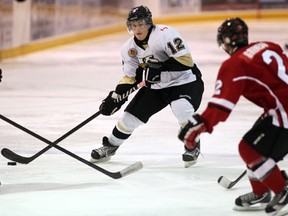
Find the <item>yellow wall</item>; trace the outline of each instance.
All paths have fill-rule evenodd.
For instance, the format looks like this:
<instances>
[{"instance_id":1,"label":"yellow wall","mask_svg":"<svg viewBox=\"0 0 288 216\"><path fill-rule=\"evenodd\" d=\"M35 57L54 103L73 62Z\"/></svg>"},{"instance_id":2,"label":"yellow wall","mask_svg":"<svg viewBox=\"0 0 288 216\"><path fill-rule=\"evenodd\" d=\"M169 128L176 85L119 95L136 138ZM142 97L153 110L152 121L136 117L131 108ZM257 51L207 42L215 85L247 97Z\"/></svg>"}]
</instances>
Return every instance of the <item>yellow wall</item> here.
<instances>
[{"instance_id":1,"label":"yellow wall","mask_svg":"<svg viewBox=\"0 0 288 216\"><path fill-rule=\"evenodd\" d=\"M79 33L67 36L44 40L25 45L10 49L2 50L0 52L1 59L11 58L50 48L76 42L82 40L89 39L105 35L126 31L125 23L115 26L115 25ZM222 21L229 17L240 17L245 20L246 19L270 19L272 20L287 19L288 22L288 10L273 10L275 11L267 10L268 11L262 10L260 11L250 11L240 12L236 11L217 13L203 13L191 15L168 17L163 17L154 19L154 23L162 23L166 24L173 23L188 23L197 22Z\"/></svg>"}]
</instances>

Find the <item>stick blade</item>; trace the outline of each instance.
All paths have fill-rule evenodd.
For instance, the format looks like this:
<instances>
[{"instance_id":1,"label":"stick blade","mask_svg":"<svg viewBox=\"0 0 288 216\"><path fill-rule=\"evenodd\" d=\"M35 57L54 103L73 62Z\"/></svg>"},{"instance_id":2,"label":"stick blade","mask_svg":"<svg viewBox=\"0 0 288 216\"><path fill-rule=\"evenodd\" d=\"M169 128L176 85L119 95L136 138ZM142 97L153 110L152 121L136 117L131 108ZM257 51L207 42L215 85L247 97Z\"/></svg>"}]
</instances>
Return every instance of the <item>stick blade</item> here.
<instances>
[{"instance_id":1,"label":"stick blade","mask_svg":"<svg viewBox=\"0 0 288 216\"><path fill-rule=\"evenodd\" d=\"M17 154L9 149L5 148L4 147L1 151L2 156L12 161L19 162L17 163L25 164L29 163L29 160L26 160L28 159Z\"/></svg>"},{"instance_id":2,"label":"stick blade","mask_svg":"<svg viewBox=\"0 0 288 216\"><path fill-rule=\"evenodd\" d=\"M231 184L232 182L224 176L220 176L218 179L218 184L227 189L230 189L231 188Z\"/></svg>"},{"instance_id":3,"label":"stick blade","mask_svg":"<svg viewBox=\"0 0 288 216\"><path fill-rule=\"evenodd\" d=\"M143 166L142 162L137 162L120 171L121 177L123 177L131 174L138 171L143 168Z\"/></svg>"}]
</instances>

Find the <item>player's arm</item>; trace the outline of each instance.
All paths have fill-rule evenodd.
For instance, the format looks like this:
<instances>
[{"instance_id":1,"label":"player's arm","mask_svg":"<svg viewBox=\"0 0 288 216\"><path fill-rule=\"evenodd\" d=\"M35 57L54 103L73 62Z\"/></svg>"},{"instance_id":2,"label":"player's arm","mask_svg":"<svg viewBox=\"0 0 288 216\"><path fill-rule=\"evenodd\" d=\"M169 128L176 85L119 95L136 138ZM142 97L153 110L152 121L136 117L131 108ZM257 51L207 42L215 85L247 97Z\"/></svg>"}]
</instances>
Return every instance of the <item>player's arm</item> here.
<instances>
[{"instance_id":1,"label":"player's arm","mask_svg":"<svg viewBox=\"0 0 288 216\"><path fill-rule=\"evenodd\" d=\"M221 66L215 85L214 95L210 100L207 107L204 112L200 115L197 114L193 116L185 126L181 130L178 136L179 139L183 141L188 149L195 149L197 141L201 133L206 132L212 133L213 129L219 122L223 122L227 119L234 108L242 93L245 83L244 81L235 82L233 73L230 70L231 67L225 67L225 70Z\"/></svg>"},{"instance_id":2,"label":"player's arm","mask_svg":"<svg viewBox=\"0 0 288 216\"><path fill-rule=\"evenodd\" d=\"M178 57L169 57L167 61L161 62L158 61L153 59L149 59L145 65L144 66L144 67L152 69L156 69L160 71L182 71L186 70L191 69L194 65L192 58L190 54L185 54L185 55Z\"/></svg>"},{"instance_id":3,"label":"player's arm","mask_svg":"<svg viewBox=\"0 0 288 216\"><path fill-rule=\"evenodd\" d=\"M171 57L167 60L163 62L160 62L156 60L152 59L148 60L146 64L144 65L146 74L145 77L146 81L151 83L151 84L155 83L160 82L160 75L162 71L181 71L192 70L192 71L195 75L200 77L202 76L200 71L196 64L194 64L192 58L190 54L185 54L185 55L178 57Z\"/></svg>"},{"instance_id":4,"label":"player's arm","mask_svg":"<svg viewBox=\"0 0 288 216\"><path fill-rule=\"evenodd\" d=\"M194 66L193 60L191 56L191 54L186 54L179 57L171 57L163 63L164 65L164 69L167 69L167 71L180 71L189 69Z\"/></svg>"},{"instance_id":5,"label":"player's arm","mask_svg":"<svg viewBox=\"0 0 288 216\"><path fill-rule=\"evenodd\" d=\"M197 114L193 115L191 119L190 118L188 122L180 131L180 132L178 136L179 139L184 142L185 146L190 150L192 150L197 147L197 143L199 139L200 134L204 132L207 132L212 133L214 126L218 124L219 122L224 121L227 119L232 110L227 109L224 107L218 106L214 106L214 104L210 103L209 103L206 109L202 114L202 115Z\"/></svg>"},{"instance_id":6,"label":"player's arm","mask_svg":"<svg viewBox=\"0 0 288 216\"><path fill-rule=\"evenodd\" d=\"M118 95L121 95L129 90L136 82L136 81L135 77L130 77L126 75L119 81L119 82L115 89L114 93Z\"/></svg>"},{"instance_id":7,"label":"player's arm","mask_svg":"<svg viewBox=\"0 0 288 216\"><path fill-rule=\"evenodd\" d=\"M130 77L126 75L119 81L119 82L114 91L110 91L108 95L102 102L99 108L99 109L101 112L101 114L106 115L108 116L113 114L120 109L122 105L126 102L128 98L118 101L117 99L119 95L121 95L131 89L136 82L136 81L135 77Z\"/></svg>"},{"instance_id":8,"label":"player's arm","mask_svg":"<svg viewBox=\"0 0 288 216\"><path fill-rule=\"evenodd\" d=\"M158 45L158 47L162 47L163 51L169 58L166 61L160 62L151 61L153 62L147 62L147 67L156 68L160 69L162 71L182 71L190 69L194 66L194 63L188 47L188 45L179 33L178 31L172 28L168 27L169 28L165 27L158 35L161 39L161 45Z\"/></svg>"},{"instance_id":9,"label":"player's arm","mask_svg":"<svg viewBox=\"0 0 288 216\"><path fill-rule=\"evenodd\" d=\"M108 116L113 114L120 109L122 105L126 102L128 98L121 100L122 101L117 100L118 96L128 91L135 85L141 82L142 80L142 76L143 70L144 69L139 66L139 62L130 56L128 50L130 50L130 46L128 42L127 42L122 46L121 50L122 64L122 68L124 75L117 85L114 90L109 92L109 94L102 102L99 108L99 109L103 115L107 115Z\"/></svg>"},{"instance_id":10,"label":"player's arm","mask_svg":"<svg viewBox=\"0 0 288 216\"><path fill-rule=\"evenodd\" d=\"M188 45L179 33L178 31L173 30L170 28L164 30L164 32L159 35L162 37L162 41L161 45L165 53L168 57L168 59L162 62L154 61L150 61L148 60L147 64L147 68L150 70L151 74L158 74L159 78L162 71L168 72L193 70L191 71L197 76L201 76L201 73L194 62L189 49Z\"/></svg>"},{"instance_id":11,"label":"player's arm","mask_svg":"<svg viewBox=\"0 0 288 216\"><path fill-rule=\"evenodd\" d=\"M179 135L178 133L178 138L182 141L183 141L187 149L192 150L194 150L197 146L197 144L196 144L199 140L199 138L200 134L207 131L207 129L204 123L199 114L194 114L196 115L193 115L185 126L181 129Z\"/></svg>"}]
</instances>

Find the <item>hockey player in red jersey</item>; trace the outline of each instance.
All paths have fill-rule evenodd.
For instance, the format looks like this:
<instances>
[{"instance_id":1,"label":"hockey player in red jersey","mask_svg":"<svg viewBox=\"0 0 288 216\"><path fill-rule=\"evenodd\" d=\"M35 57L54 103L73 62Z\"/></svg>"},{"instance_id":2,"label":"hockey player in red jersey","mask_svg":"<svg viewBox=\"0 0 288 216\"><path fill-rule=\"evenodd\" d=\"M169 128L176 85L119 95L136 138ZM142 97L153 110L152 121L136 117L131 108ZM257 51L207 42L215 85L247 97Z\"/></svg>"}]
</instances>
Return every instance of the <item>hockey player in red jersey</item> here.
<instances>
[{"instance_id":1,"label":"hockey player in red jersey","mask_svg":"<svg viewBox=\"0 0 288 216\"><path fill-rule=\"evenodd\" d=\"M263 113L248 132L244 135L239 144L239 153L247 167L247 172L252 188L252 192L238 197L235 201L235 210L246 210L265 209L266 213L270 215L276 215L288 202L288 189L286 183L285 173L281 172L277 164L288 153L288 59L281 47L275 43L263 41L248 44L248 28L245 22L239 18L230 18L223 22L218 29L217 42L230 56L229 60L224 61L219 70L216 82L214 95L209 102L207 107L201 115L197 114L193 115L188 123L179 133L179 137L189 149L193 149L201 133L205 132L212 133L213 127L227 119L241 96L245 98L263 109ZM274 192L274 197L271 201L271 192Z\"/></svg>"},{"instance_id":2,"label":"hockey player in red jersey","mask_svg":"<svg viewBox=\"0 0 288 216\"><path fill-rule=\"evenodd\" d=\"M120 109L125 100L117 102L117 95L121 94L143 79L145 80L146 85L139 90L126 108L123 114L108 137L104 136L102 142L103 146L91 151L91 161L96 162L110 159L115 153L118 148L133 132L137 128L147 122L152 116L169 105L181 128L187 123L190 116L193 115L200 105L204 88L203 82L201 78L201 72L193 61L188 45L178 31L170 26L153 24L152 15L151 11L145 6L140 6L131 9L127 18L127 27L132 36L122 45L121 52L123 66L122 69L124 76L116 87L102 102L99 109L103 115L111 115ZM186 167L195 164L199 155L200 142L194 150L185 149L182 158Z\"/></svg>"}]
</instances>

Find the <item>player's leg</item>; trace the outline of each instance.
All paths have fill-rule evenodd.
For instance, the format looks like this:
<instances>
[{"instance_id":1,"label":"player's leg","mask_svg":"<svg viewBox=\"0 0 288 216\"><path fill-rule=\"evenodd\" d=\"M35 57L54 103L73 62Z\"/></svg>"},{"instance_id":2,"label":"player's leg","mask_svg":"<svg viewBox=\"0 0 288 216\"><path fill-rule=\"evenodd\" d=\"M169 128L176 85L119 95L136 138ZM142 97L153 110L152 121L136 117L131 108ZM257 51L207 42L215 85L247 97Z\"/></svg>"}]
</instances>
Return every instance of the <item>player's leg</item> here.
<instances>
[{"instance_id":1,"label":"player's leg","mask_svg":"<svg viewBox=\"0 0 288 216\"><path fill-rule=\"evenodd\" d=\"M100 162L107 161L114 155L121 144L131 135L134 130L144 123L134 116L127 112L124 112L124 113L120 119L115 126L110 136L109 137L105 136L103 137L102 142L102 147L92 150L91 155L91 162Z\"/></svg>"},{"instance_id":2,"label":"player's leg","mask_svg":"<svg viewBox=\"0 0 288 216\"><path fill-rule=\"evenodd\" d=\"M281 197L283 206L288 202L288 195L287 199L283 196L287 196L286 181L287 180L277 165L277 163L287 152L287 140L278 145L279 135L282 129L272 125L272 117L266 117L268 118L258 120L253 127L253 128L246 133L239 145L239 151L240 155L248 167L247 172L252 188L252 192L237 198L235 202L237 211L243 207L244 210L249 210L262 209L266 207L266 212L272 212L277 210L273 206L279 201L279 197ZM270 191L273 191L276 195L270 203L271 198ZM287 130L285 135L287 139ZM269 201L269 205L265 206ZM284 138L280 141L286 140ZM281 154L277 153L281 152Z\"/></svg>"},{"instance_id":3,"label":"player's leg","mask_svg":"<svg viewBox=\"0 0 288 216\"><path fill-rule=\"evenodd\" d=\"M202 95L204 90L204 86L202 80L200 79L197 81L180 86L175 87L171 88L170 97L171 103L170 103L172 111L174 115L177 119L180 127L183 127L193 115L200 105L202 99ZM200 139L197 143L197 148L191 150L184 146L184 152L182 155L182 159L184 162L185 169L197 163L198 158L200 153Z\"/></svg>"},{"instance_id":4,"label":"player's leg","mask_svg":"<svg viewBox=\"0 0 288 216\"><path fill-rule=\"evenodd\" d=\"M119 147L133 132L137 128L141 125L148 122L149 118L154 114L159 111L163 109L167 104L162 102L157 95L158 94L156 90L152 90L147 88L143 88L139 90L139 91L128 105L126 108L124 113L120 119L115 126L111 134L107 137L103 137L102 147L92 150L91 155L91 161L94 162L105 161L110 160L111 156L115 155L116 151Z\"/></svg>"},{"instance_id":5,"label":"player's leg","mask_svg":"<svg viewBox=\"0 0 288 216\"><path fill-rule=\"evenodd\" d=\"M187 100L183 98L177 100L175 100L171 102L171 108L174 115L177 119L180 126L181 127L185 125L188 121L189 117L190 117L195 113L192 104ZM185 146L184 147L184 152L182 155L182 159L184 162L184 167L187 168L197 163L197 160L200 153L200 139L197 144L197 148L190 150Z\"/></svg>"},{"instance_id":6,"label":"player's leg","mask_svg":"<svg viewBox=\"0 0 288 216\"><path fill-rule=\"evenodd\" d=\"M264 184L255 176L254 171L256 172L258 168L262 168L266 170L262 175L273 168L275 164L275 162L272 166L267 164L265 165L267 158L257 152L253 149L243 139L239 145L239 151L240 155L243 159L247 166L247 175L249 179L252 188L252 192L239 196L235 201L235 205L234 209L242 211L244 210L248 211L255 210L263 210L270 201L271 199L271 193L268 187Z\"/></svg>"},{"instance_id":7,"label":"player's leg","mask_svg":"<svg viewBox=\"0 0 288 216\"><path fill-rule=\"evenodd\" d=\"M279 180L282 181L280 182L284 181L282 179L284 178L286 180L286 184L282 189L282 190L278 189L277 191L274 191L275 195L271 201L267 206L265 209L266 213L275 215L276 214L283 208L288 204L288 179L287 175L285 171L282 171L282 176L284 177ZM288 129L282 128L281 128L277 136L277 139L275 145L274 145L272 150L271 157L277 162L281 160L287 155L288 151Z\"/></svg>"}]
</instances>

